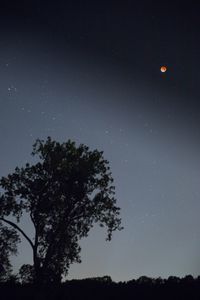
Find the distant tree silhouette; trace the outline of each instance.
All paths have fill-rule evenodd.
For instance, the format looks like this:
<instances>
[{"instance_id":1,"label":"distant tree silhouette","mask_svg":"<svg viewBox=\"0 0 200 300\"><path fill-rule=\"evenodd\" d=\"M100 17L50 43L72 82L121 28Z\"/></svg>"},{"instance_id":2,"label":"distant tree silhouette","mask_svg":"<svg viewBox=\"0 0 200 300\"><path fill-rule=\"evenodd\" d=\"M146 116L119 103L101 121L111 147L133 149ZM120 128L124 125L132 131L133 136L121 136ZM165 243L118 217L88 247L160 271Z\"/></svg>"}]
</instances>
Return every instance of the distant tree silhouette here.
<instances>
[{"instance_id":1,"label":"distant tree silhouette","mask_svg":"<svg viewBox=\"0 0 200 300\"><path fill-rule=\"evenodd\" d=\"M86 237L96 221L101 226L107 227L107 240L111 239L113 230L121 230L120 208L116 206L116 202L112 176L108 165L108 161L103 158L103 153L96 150L90 151L88 147L82 144L76 148L75 143L69 140L65 143L61 143L54 141L49 137L46 141L38 139L34 145L32 155L39 157L39 161L31 166L28 162L25 167L21 168L16 167L14 172L6 177L1 177L0 184L4 191L0 199L0 224L2 229L0 239L7 241L6 251L11 252L16 249L16 244L20 234L27 240L31 247L33 252L33 266L34 282L38 283L53 282L60 282L63 275L66 275L70 264L74 262L80 262L80 250L79 241L82 237ZM26 234L24 228L22 229L19 223L22 215L28 215L34 226L35 231L33 239ZM21 269L21 276L27 276L31 268L26 266ZM7 227L3 227L3 224L10 226L10 237L6 234Z\"/></svg>"},{"instance_id":2,"label":"distant tree silhouette","mask_svg":"<svg viewBox=\"0 0 200 300\"><path fill-rule=\"evenodd\" d=\"M193 282L194 280L193 276L191 275L186 275L185 277L181 279L182 283L187 284L189 284Z\"/></svg>"},{"instance_id":3,"label":"distant tree silhouette","mask_svg":"<svg viewBox=\"0 0 200 300\"><path fill-rule=\"evenodd\" d=\"M169 276L167 280L167 283L170 284L176 284L180 282L180 278L176 276Z\"/></svg>"},{"instance_id":4,"label":"distant tree silhouette","mask_svg":"<svg viewBox=\"0 0 200 300\"><path fill-rule=\"evenodd\" d=\"M155 285L160 286L164 284L165 282L165 280L160 277L159 277L154 280L155 284Z\"/></svg>"},{"instance_id":5,"label":"distant tree silhouette","mask_svg":"<svg viewBox=\"0 0 200 300\"><path fill-rule=\"evenodd\" d=\"M137 281L139 284L145 285L149 285L153 284L153 279L149 277L145 276L142 276L138 278Z\"/></svg>"},{"instance_id":6,"label":"distant tree silhouette","mask_svg":"<svg viewBox=\"0 0 200 300\"><path fill-rule=\"evenodd\" d=\"M159 299L167 300L171 299L192 300L199 300L200 291L199 276L195 280L190 274L182 278L172 276L168 279L155 278L151 278L144 276L135 280L134 279L126 282L113 282L110 276L86 278L79 280L67 280L61 284L44 286L36 288L35 285L29 284L20 284L17 282L15 277L11 277L8 281L0 284L0 298L9 300L10 299L20 300L24 299L37 300L56 300L58 299L63 300L67 299L74 300L84 299L91 300L100 300L104 299L107 300L114 299L119 300L124 299L139 299L144 300L148 299L161 300ZM26 271L27 267L25 267Z\"/></svg>"}]
</instances>

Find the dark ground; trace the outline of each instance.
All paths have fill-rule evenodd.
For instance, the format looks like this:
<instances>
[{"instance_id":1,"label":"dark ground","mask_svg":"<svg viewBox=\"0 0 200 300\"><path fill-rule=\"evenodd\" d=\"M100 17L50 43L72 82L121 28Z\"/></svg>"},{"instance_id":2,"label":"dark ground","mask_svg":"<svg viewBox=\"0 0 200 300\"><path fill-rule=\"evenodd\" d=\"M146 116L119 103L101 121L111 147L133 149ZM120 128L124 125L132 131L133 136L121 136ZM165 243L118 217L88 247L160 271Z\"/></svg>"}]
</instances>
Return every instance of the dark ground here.
<instances>
[{"instance_id":1,"label":"dark ground","mask_svg":"<svg viewBox=\"0 0 200 300\"><path fill-rule=\"evenodd\" d=\"M113 282L109 276L106 276L102 278L94 278L79 280L71 280L56 286L36 287L30 284L23 284L9 282L0 284L0 299L8 300L13 299L25 299L34 300L47 299L51 300L56 299L76 300L81 299L81 300L120 299L132 299L141 300L145 299L174 300L182 300L186 299L191 300L200 300L200 277L195 279L189 275L181 279L177 277L170 277L166 280L161 278L153 279L143 276L136 280L132 280L127 282L121 282L117 283Z\"/></svg>"}]
</instances>

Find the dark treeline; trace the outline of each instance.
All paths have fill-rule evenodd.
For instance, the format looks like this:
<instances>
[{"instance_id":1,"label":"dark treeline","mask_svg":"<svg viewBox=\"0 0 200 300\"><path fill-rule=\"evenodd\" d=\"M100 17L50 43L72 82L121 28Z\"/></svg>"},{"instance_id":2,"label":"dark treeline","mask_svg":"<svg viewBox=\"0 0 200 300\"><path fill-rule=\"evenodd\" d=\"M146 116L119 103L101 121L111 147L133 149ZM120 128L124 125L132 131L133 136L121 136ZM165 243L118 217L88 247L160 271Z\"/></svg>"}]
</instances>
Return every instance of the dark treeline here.
<instances>
[{"instance_id":1,"label":"dark treeline","mask_svg":"<svg viewBox=\"0 0 200 300\"><path fill-rule=\"evenodd\" d=\"M72 280L64 282L58 285L50 285L41 287L37 287L32 284L23 284L16 281L13 277L9 281L0 283L0 299L35 299L47 299L52 300L56 299L65 300L77 300L79 299L84 300L89 299L93 300L114 299L146 299L173 300L177 299L200 300L200 276L194 279L190 274L182 278L171 276L167 279L158 278L154 279L145 276L125 282L113 282L111 278L108 276L78 280Z\"/></svg>"}]
</instances>

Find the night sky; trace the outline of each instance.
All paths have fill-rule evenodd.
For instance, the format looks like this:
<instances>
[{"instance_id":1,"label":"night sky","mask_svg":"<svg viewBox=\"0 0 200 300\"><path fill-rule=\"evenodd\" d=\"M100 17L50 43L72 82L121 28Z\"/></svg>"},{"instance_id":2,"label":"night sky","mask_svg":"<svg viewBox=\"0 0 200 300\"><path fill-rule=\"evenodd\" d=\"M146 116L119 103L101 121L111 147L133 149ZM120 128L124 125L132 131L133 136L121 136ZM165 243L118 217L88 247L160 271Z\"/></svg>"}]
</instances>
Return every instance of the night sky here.
<instances>
[{"instance_id":1,"label":"night sky","mask_svg":"<svg viewBox=\"0 0 200 300\"><path fill-rule=\"evenodd\" d=\"M6 175L17 167L31 161L32 145L36 138L46 139L48 135L61 142L71 139L78 143L84 143L92 149L104 150L104 156L110 163L116 189L116 197L121 208L121 213L124 230L113 234L112 242L105 242L106 232L97 226L90 232L89 237L81 241L82 251L82 263L72 265L69 271L69 279L110 275L114 281L124 281L144 275L153 277L184 276L189 273L195 276L200 274L200 119L200 60L200 5L195 1L188 1L187 5L177 1L57 1L27 1L5 1L0 10L0 136L1 140L0 155L0 176ZM24 263L32 263L31 249L25 240L20 246L18 256L12 259L16 270ZM27 233L33 233L31 225L25 217L22 221ZM161 73L159 68L167 65L167 72Z\"/></svg>"}]
</instances>

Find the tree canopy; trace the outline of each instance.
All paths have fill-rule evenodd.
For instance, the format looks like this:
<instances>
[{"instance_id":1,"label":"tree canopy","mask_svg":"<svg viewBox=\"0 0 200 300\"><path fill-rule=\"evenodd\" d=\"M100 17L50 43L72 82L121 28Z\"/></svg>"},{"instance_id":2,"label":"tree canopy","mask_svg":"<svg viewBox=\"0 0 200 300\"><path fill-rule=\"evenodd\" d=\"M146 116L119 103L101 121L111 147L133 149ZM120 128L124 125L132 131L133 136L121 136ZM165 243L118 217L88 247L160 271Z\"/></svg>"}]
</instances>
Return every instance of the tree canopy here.
<instances>
[{"instance_id":1,"label":"tree canopy","mask_svg":"<svg viewBox=\"0 0 200 300\"><path fill-rule=\"evenodd\" d=\"M80 253L81 249L79 243L80 239L87 236L91 228L96 223L107 228L107 240L111 239L113 231L122 229L120 215L120 208L116 206L115 191L113 184L113 180L108 161L104 159L102 151L95 150L91 151L88 147L82 144L78 146L70 140L64 143L57 142L48 137L46 141L37 139L33 147L32 155L39 158L38 162L32 165L28 163L23 168L16 167L14 172L0 179L0 185L3 191L0 198L0 225L4 231L6 227L3 225L8 225L12 233L10 240L14 250L20 234L29 242L33 252L33 260L34 278L36 282L55 281L60 281L63 275L67 275L70 264L74 262L80 262ZM34 238L29 237L20 226L21 217L27 213L34 226ZM1 237L5 236L5 232L1 231Z\"/></svg>"}]
</instances>

